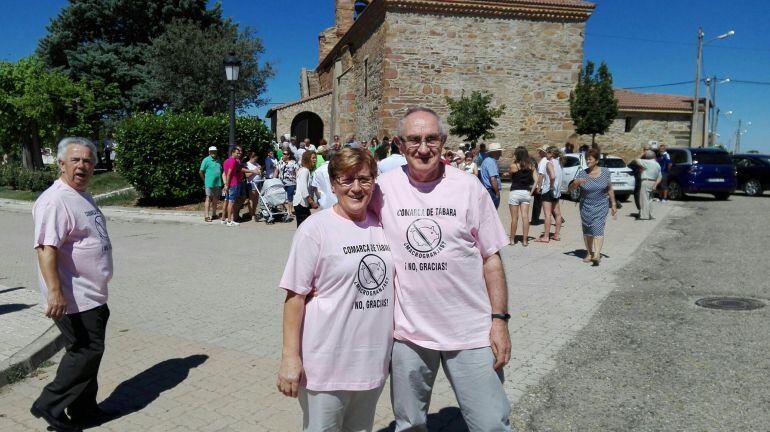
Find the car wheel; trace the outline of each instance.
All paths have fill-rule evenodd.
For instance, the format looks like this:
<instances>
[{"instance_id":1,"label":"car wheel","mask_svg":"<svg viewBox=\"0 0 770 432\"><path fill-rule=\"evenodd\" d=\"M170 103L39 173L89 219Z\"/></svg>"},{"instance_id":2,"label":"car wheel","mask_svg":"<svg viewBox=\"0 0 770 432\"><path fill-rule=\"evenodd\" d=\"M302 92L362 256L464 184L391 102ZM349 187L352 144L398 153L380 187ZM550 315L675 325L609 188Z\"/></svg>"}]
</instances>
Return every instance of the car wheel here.
<instances>
[{"instance_id":1,"label":"car wheel","mask_svg":"<svg viewBox=\"0 0 770 432\"><path fill-rule=\"evenodd\" d=\"M716 200L726 200L729 198L730 194L731 193L727 193L723 192L724 193L715 193L714 195Z\"/></svg>"},{"instance_id":2,"label":"car wheel","mask_svg":"<svg viewBox=\"0 0 770 432\"><path fill-rule=\"evenodd\" d=\"M757 196L763 194L763 189L761 184L758 180L754 179L749 179L746 183L743 188L745 193L750 196Z\"/></svg>"},{"instance_id":3,"label":"car wheel","mask_svg":"<svg viewBox=\"0 0 770 432\"><path fill-rule=\"evenodd\" d=\"M616 194L616 198L621 202L627 202L628 200L630 195L628 194Z\"/></svg>"},{"instance_id":4,"label":"car wheel","mask_svg":"<svg viewBox=\"0 0 770 432\"><path fill-rule=\"evenodd\" d=\"M671 181L668 186L668 198L672 200L682 200L685 196L681 186L677 181Z\"/></svg>"}]
</instances>

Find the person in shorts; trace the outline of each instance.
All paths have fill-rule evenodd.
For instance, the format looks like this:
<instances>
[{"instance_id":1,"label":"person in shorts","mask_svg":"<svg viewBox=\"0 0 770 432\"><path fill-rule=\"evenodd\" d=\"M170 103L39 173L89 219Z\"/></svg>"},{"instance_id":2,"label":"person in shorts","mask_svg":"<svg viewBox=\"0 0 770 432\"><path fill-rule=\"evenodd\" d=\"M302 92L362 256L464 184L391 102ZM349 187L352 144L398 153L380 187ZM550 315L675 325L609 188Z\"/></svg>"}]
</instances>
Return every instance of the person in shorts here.
<instances>
[{"instance_id":1,"label":"person in shorts","mask_svg":"<svg viewBox=\"0 0 770 432\"><path fill-rule=\"evenodd\" d=\"M219 198L223 187L222 174L223 170L221 162L218 158L218 151L216 146L210 146L208 149L210 155L203 159L199 170L199 174L204 183L205 198L204 211L204 220L209 223L216 215Z\"/></svg>"},{"instance_id":2,"label":"person in shorts","mask_svg":"<svg viewBox=\"0 0 770 432\"><path fill-rule=\"evenodd\" d=\"M239 224L235 219L236 211L236 202L243 192L244 172L246 169L240 160L242 149L237 146L232 149L231 155L224 164L225 204L225 208L222 223L230 227L238 226Z\"/></svg>"},{"instance_id":3,"label":"person in shorts","mask_svg":"<svg viewBox=\"0 0 770 432\"><path fill-rule=\"evenodd\" d=\"M537 173L533 166L532 160L525 147L517 147L514 152L514 162L510 165L511 185L509 197L509 208L511 215L511 225L509 239L509 244L514 245L518 222L521 218L522 230L522 246L528 246L529 220L529 211L533 196L537 177Z\"/></svg>"}]
</instances>

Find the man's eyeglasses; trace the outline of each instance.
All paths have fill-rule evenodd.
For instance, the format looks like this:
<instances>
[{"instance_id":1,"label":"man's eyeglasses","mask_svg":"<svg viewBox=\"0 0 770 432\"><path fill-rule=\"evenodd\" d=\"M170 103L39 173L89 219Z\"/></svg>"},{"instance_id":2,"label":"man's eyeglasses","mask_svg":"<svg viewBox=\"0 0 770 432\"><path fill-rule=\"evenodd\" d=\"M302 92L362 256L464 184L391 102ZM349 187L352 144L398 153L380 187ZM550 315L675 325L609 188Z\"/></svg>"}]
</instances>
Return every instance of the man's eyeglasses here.
<instances>
[{"instance_id":1,"label":"man's eyeglasses","mask_svg":"<svg viewBox=\"0 0 770 432\"><path fill-rule=\"evenodd\" d=\"M441 139L439 135L430 135L422 137L417 135L413 136L408 136L403 138L407 148L411 149L415 149L420 147L424 143L430 148L434 148L438 147L441 143Z\"/></svg>"},{"instance_id":2,"label":"man's eyeglasses","mask_svg":"<svg viewBox=\"0 0 770 432\"><path fill-rule=\"evenodd\" d=\"M354 184L357 180L360 187L365 189L370 188L373 184L373 178L366 176L360 176L362 177L349 178L345 177L336 179L337 183L341 186L345 188L352 188Z\"/></svg>"}]
</instances>

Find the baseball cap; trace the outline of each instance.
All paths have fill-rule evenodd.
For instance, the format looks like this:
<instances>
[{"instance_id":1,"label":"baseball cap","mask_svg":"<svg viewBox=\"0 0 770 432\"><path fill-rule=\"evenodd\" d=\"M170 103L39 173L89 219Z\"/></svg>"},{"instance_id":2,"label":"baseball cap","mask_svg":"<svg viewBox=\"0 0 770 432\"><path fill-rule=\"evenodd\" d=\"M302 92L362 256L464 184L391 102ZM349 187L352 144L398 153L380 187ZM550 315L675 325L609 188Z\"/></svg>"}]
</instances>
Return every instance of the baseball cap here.
<instances>
[{"instance_id":1,"label":"baseball cap","mask_svg":"<svg viewBox=\"0 0 770 432\"><path fill-rule=\"evenodd\" d=\"M209 152L214 151L218 151L217 147L215 146L210 146L208 149Z\"/></svg>"}]
</instances>

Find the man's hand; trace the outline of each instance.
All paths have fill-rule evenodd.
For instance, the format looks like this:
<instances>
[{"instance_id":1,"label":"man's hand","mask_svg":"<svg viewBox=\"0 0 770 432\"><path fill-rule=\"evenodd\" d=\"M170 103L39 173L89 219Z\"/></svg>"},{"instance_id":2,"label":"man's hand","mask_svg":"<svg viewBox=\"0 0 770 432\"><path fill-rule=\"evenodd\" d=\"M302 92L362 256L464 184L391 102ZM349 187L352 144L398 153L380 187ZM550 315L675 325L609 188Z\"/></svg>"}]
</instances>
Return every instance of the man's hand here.
<instances>
[{"instance_id":1,"label":"man's hand","mask_svg":"<svg viewBox=\"0 0 770 432\"><path fill-rule=\"evenodd\" d=\"M48 306L46 312L46 316L55 320L57 320L61 318L65 315L67 306L64 296L61 291L57 290L58 291L49 291L48 296Z\"/></svg>"},{"instance_id":2,"label":"man's hand","mask_svg":"<svg viewBox=\"0 0 770 432\"><path fill-rule=\"evenodd\" d=\"M494 369L499 369L506 365L509 362L511 354L511 344L507 324L505 321L498 319L493 319L490 334L490 340L491 348L495 357Z\"/></svg>"},{"instance_id":3,"label":"man's hand","mask_svg":"<svg viewBox=\"0 0 770 432\"><path fill-rule=\"evenodd\" d=\"M283 395L296 398L298 394L299 383L303 373L303 369L302 362L299 356L295 354L295 356L282 357L277 383L277 388Z\"/></svg>"}]
</instances>

